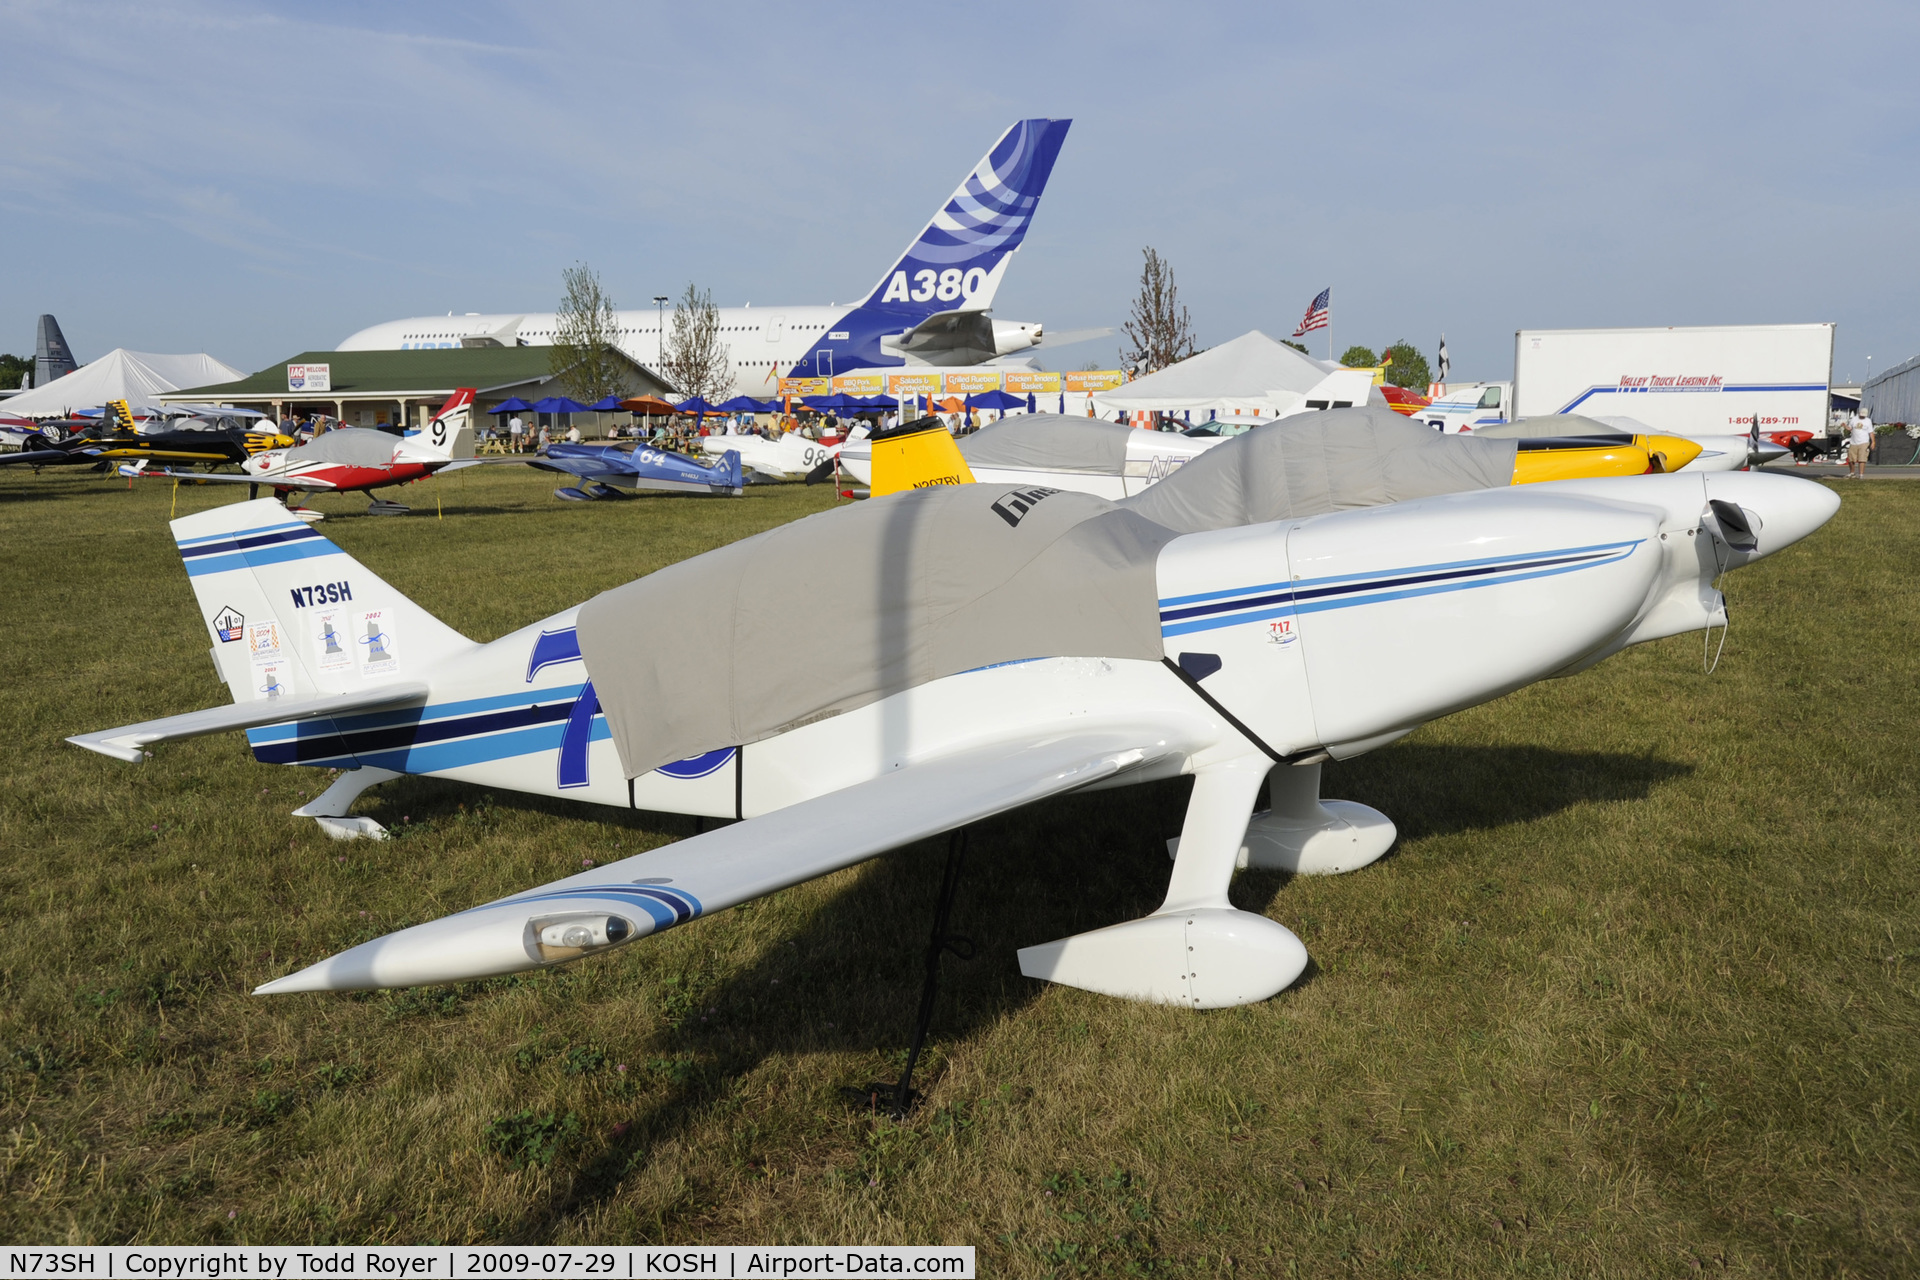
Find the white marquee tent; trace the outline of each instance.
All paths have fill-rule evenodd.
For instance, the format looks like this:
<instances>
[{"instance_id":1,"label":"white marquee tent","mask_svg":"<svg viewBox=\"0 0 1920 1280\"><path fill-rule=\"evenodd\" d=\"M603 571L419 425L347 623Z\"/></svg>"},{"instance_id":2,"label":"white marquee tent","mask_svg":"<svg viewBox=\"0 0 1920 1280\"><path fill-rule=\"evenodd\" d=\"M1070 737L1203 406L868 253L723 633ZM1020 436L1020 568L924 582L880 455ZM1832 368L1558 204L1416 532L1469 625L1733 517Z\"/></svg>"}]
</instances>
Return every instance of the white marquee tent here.
<instances>
[{"instance_id":1,"label":"white marquee tent","mask_svg":"<svg viewBox=\"0 0 1920 1280\"><path fill-rule=\"evenodd\" d=\"M241 379L247 374L204 353L184 354L155 354L116 349L65 376L7 398L3 403L8 413L26 417L50 417L76 411L103 407L109 400L126 399L133 411L161 408L154 396L186 387L197 387Z\"/></svg>"},{"instance_id":2,"label":"white marquee tent","mask_svg":"<svg viewBox=\"0 0 1920 1280\"><path fill-rule=\"evenodd\" d=\"M1255 330L1162 370L1093 397L1096 406L1105 410L1217 413L1223 416L1241 415L1280 417L1309 408L1330 408L1336 400L1345 405L1365 405L1371 385L1371 373L1316 360Z\"/></svg>"}]
</instances>

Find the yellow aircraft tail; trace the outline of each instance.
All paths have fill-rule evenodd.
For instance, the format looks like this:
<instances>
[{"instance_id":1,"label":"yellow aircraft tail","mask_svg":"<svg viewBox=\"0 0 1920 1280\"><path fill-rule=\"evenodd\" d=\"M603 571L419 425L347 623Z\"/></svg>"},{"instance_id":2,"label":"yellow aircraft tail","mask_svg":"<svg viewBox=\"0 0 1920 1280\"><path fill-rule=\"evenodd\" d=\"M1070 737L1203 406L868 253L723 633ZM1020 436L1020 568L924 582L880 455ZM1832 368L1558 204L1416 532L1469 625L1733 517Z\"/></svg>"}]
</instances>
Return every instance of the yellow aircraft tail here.
<instances>
[{"instance_id":1,"label":"yellow aircraft tail","mask_svg":"<svg viewBox=\"0 0 1920 1280\"><path fill-rule=\"evenodd\" d=\"M107 407L112 419L114 432L132 434L136 432L136 426L127 399L116 399L108 402Z\"/></svg>"},{"instance_id":2,"label":"yellow aircraft tail","mask_svg":"<svg viewBox=\"0 0 1920 1280\"><path fill-rule=\"evenodd\" d=\"M925 417L871 436L871 495L877 497L909 489L974 483L974 479L951 434L938 417Z\"/></svg>"}]
</instances>

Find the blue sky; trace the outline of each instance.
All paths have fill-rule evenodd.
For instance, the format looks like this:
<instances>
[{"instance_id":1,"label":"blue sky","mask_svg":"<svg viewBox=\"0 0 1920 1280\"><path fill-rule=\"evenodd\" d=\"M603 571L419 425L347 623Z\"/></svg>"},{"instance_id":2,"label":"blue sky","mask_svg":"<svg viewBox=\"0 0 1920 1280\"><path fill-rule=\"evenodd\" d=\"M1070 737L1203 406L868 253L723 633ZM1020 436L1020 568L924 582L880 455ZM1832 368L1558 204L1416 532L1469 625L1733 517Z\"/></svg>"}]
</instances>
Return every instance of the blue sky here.
<instances>
[{"instance_id":1,"label":"blue sky","mask_svg":"<svg viewBox=\"0 0 1920 1280\"><path fill-rule=\"evenodd\" d=\"M1318 289L1332 285L1335 343L1410 340L1429 354L1444 330L1458 376L1506 377L1517 327L1838 321L1835 377L1844 381L1918 352L1920 7L1910 4L1171 4L755 5L64 3L0 0L0 228L0 351L28 352L37 314L54 312L83 360L113 348L207 352L251 370L383 320L424 313L552 309L562 267L585 260L627 306L699 281L726 305L842 301L862 295L1003 128L1022 115L1075 119L1035 225L999 294L995 314L1064 330L1120 322L1147 244L1171 260L1203 344L1257 327L1284 337ZM1055 368L1115 359L1112 341L1050 352Z\"/></svg>"}]
</instances>

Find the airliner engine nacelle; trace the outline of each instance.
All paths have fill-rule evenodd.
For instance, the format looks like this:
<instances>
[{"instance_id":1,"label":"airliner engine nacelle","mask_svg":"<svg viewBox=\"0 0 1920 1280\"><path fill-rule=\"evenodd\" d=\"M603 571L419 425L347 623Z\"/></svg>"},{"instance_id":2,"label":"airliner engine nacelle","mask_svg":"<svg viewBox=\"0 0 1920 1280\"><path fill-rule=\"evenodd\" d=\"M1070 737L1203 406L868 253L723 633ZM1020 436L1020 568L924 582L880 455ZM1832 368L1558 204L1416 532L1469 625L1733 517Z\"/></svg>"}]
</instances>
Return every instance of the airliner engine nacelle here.
<instances>
[{"instance_id":1,"label":"airliner engine nacelle","mask_svg":"<svg viewBox=\"0 0 1920 1280\"><path fill-rule=\"evenodd\" d=\"M1043 339L1043 325L1039 323L1016 322L994 320L992 324L995 354L1001 356L1019 353L1040 345Z\"/></svg>"}]
</instances>

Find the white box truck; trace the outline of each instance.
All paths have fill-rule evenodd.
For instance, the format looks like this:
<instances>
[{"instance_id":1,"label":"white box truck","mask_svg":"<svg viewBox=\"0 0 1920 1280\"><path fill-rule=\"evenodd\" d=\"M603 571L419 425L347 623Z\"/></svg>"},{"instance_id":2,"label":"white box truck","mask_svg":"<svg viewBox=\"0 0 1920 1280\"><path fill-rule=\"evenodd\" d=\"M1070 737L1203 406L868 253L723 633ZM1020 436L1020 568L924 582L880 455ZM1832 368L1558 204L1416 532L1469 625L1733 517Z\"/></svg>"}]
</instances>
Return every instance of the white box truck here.
<instances>
[{"instance_id":1,"label":"white box truck","mask_svg":"<svg viewBox=\"0 0 1920 1280\"><path fill-rule=\"evenodd\" d=\"M1809 324L1517 331L1512 414L1518 418L1570 412L1591 417L1627 416L1660 432L1681 435L1723 435L1747 432L1757 412L1762 435L1776 437L1799 432L1825 436L1835 327L1832 323Z\"/></svg>"},{"instance_id":2,"label":"white box truck","mask_svg":"<svg viewBox=\"0 0 1920 1280\"><path fill-rule=\"evenodd\" d=\"M1822 324L1517 331L1513 381L1454 384L1413 418L1450 433L1524 417L1572 412L1593 418L1630 417L1660 432L1686 436L1746 434L1758 412L1762 435L1802 454L1810 437L1818 445L1827 430L1834 324Z\"/></svg>"}]
</instances>

